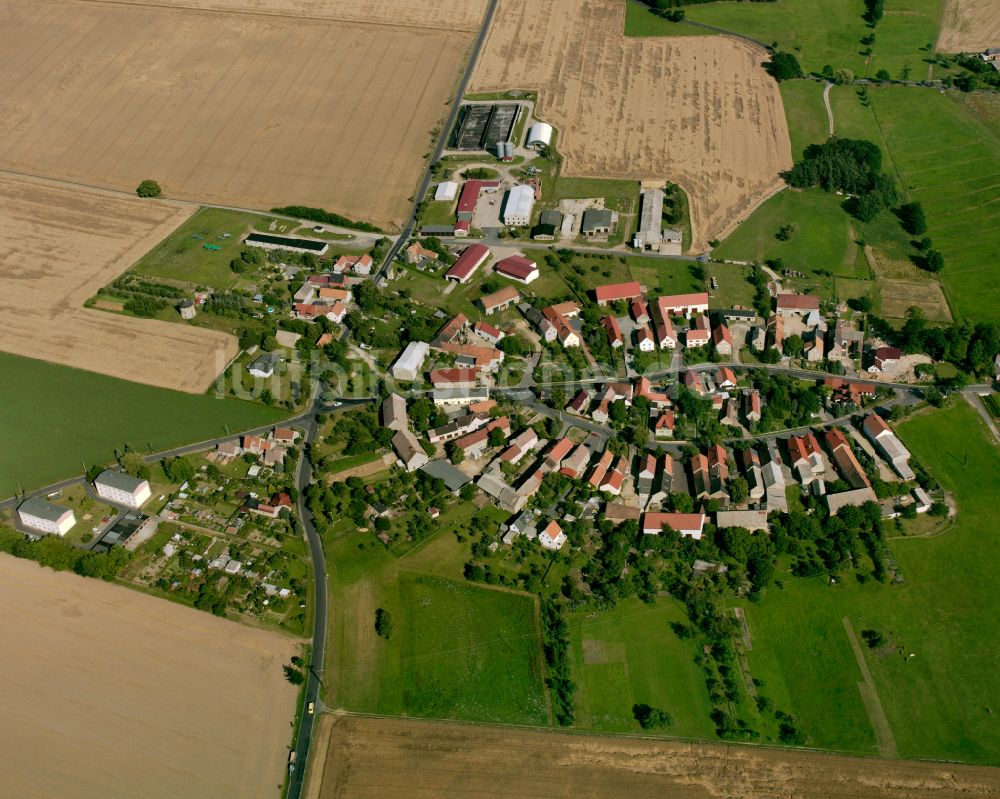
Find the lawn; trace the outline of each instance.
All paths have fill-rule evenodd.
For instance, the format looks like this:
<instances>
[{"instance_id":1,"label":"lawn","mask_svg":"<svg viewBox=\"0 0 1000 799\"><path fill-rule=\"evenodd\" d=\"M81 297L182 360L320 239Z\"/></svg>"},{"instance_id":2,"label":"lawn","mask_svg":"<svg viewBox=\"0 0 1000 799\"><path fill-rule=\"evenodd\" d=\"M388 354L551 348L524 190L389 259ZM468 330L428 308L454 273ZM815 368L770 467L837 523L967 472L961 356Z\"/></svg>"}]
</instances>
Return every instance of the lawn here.
<instances>
[{"instance_id":1,"label":"lawn","mask_svg":"<svg viewBox=\"0 0 1000 799\"><path fill-rule=\"evenodd\" d=\"M710 719L711 705L704 684L704 675L694 662L696 643L678 639L669 626L670 622L685 622L683 607L664 601L652 607L630 598L608 612L571 614L568 618L571 637L571 674L576 685L576 723L578 727L597 731L636 732L642 731L632 715L632 704L643 703L668 711L676 723L663 731L668 734L695 737L713 737L714 733Z\"/></svg>"},{"instance_id":2,"label":"lawn","mask_svg":"<svg viewBox=\"0 0 1000 799\"><path fill-rule=\"evenodd\" d=\"M441 531L398 558L370 534L343 530L323 541L331 568L331 616L327 702L348 709L367 712L541 725L549 723L542 676L542 657L534 598L523 594L487 588L466 582L460 575L469 550L455 541L449 520L466 520L472 511L469 505L458 505L443 514ZM394 631L388 641L374 634L374 612L380 606L391 613Z\"/></svg>"},{"instance_id":3,"label":"lawn","mask_svg":"<svg viewBox=\"0 0 1000 799\"><path fill-rule=\"evenodd\" d=\"M133 269L134 273L227 290L239 279L231 270L228 264L241 253L243 236L252 228L267 230L271 218L249 213L206 207L200 210L138 262ZM205 249L205 244L219 247L218 252ZM295 223L281 221L281 225L296 227Z\"/></svg>"},{"instance_id":4,"label":"lawn","mask_svg":"<svg viewBox=\"0 0 1000 799\"><path fill-rule=\"evenodd\" d=\"M0 427L4 432L4 445L0 450L0 495L13 495L18 485L27 490L82 473L83 467L112 460L115 451L127 443L139 451L160 450L224 434L226 427L233 432L266 424L281 418L282 413L254 403L194 395L153 387L0 352L0 371L9 377L0 384Z\"/></svg>"},{"instance_id":5,"label":"lawn","mask_svg":"<svg viewBox=\"0 0 1000 799\"><path fill-rule=\"evenodd\" d=\"M627 0L624 30L626 36L678 36L711 35L715 34L700 27L687 24L683 22L677 23L670 22L652 13L648 7L637 0Z\"/></svg>"},{"instance_id":6,"label":"lawn","mask_svg":"<svg viewBox=\"0 0 1000 799\"><path fill-rule=\"evenodd\" d=\"M814 81L796 80L783 82L779 85L789 131L793 156L796 160L802 157L803 151L808 145L822 143L827 140L829 133L829 123L823 100L824 84Z\"/></svg>"},{"instance_id":7,"label":"lawn","mask_svg":"<svg viewBox=\"0 0 1000 799\"><path fill-rule=\"evenodd\" d=\"M1000 452L987 440L981 419L965 402L957 401L947 409L915 417L899 426L900 434L913 453L958 500L959 514L955 525L937 538L895 540L891 546L905 581L900 585L856 584L853 580L830 587L822 578L806 580L784 577L784 590L770 589L762 603L746 605L754 647L749 657L754 677L765 680L762 691L778 705L793 709L812 745L874 753L875 738L856 685L861 678L842 623L847 616L857 635L864 628L880 629L892 645L883 652L864 651L901 757L956 760L993 764L1000 762L1000 730L985 709L1000 707L1000 686L995 679L995 642L1000 636L1000 618L990 611L1000 588L1000 576L994 566L1000 554L1000 535L993 522L996 486L981 477L1000 471Z\"/></svg>"},{"instance_id":8,"label":"lawn","mask_svg":"<svg viewBox=\"0 0 1000 799\"><path fill-rule=\"evenodd\" d=\"M867 270L858 272L858 248L852 230L852 220L840 207L842 198L817 188L806 190L785 189L763 204L718 247L713 250L713 256L721 259L763 261L781 258L785 267L808 273L817 269L829 270L835 275L847 277L867 277ZM788 239L784 241L778 239L779 231L786 225L792 226Z\"/></svg>"},{"instance_id":9,"label":"lawn","mask_svg":"<svg viewBox=\"0 0 1000 799\"><path fill-rule=\"evenodd\" d=\"M945 257L945 267L940 276L952 309L958 316L977 321L1000 321L996 297L995 264L1000 257L1000 206L995 201L1000 192L1000 131L978 117L973 107L952 96L915 88L893 87L872 91L873 109L903 187L912 199L920 201L926 212L930 237Z\"/></svg>"}]
</instances>

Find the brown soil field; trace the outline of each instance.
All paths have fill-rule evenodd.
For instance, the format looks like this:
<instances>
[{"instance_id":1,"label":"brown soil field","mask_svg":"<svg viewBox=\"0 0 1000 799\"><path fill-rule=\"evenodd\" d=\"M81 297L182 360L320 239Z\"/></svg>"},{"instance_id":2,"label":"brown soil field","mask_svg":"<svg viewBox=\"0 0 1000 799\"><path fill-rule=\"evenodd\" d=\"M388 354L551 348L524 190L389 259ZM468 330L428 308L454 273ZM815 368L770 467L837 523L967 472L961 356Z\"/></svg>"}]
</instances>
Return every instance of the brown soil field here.
<instances>
[{"instance_id":1,"label":"brown soil field","mask_svg":"<svg viewBox=\"0 0 1000 799\"><path fill-rule=\"evenodd\" d=\"M333 716L324 718L317 741L329 734L329 753L321 775L310 778L311 799L360 799L402 796L414 799L448 796L590 799L618 797L688 799L799 799L807 797L830 799L945 799L996 796L1000 790L1000 770L938 763L875 760L809 752L618 737L570 735L563 733L409 720Z\"/></svg>"},{"instance_id":2,"label":"brown soil field","mask_svg":"<svg viewBox=\"0 0 1000 799\"><path fill-rule=\"evenodd\" d=\"M114 796L150 799L278 797L284 773L297 692L283 678L282 665L297 651L293 639L232 622L104 582L51 571L32 563L0 554L0 636L4 643L4 678L0 684L4 720L0 727L0 741L4 754L0 768L4 795L19 798L106 799Z\"/></svg>"},{"instance_id":3,"label":"brown soil field","mask_svg":"<svg viewBox=\"0 0 1000 799\"><path fill-rule=\"evenodd\" d=\"M442 119L472 38L469 32L366 24L327 19L73 0L0 0L0 49L5 67L0 73L0 167L132 192L143 178L158 179L166 196L260 209L292 204L316 206L392 228L403 222L431 142L431 131ZM289 0L274 7L311 8L305 1ZM360 15L374 0L347 4ZM400 8L435 8L413 0Z\"/></svg>"},{"instance_id":4,"label":"brown soil field","mask_svg":"<svg viewBox=\"0 0 1000 799\"><path fill-rule=\"evenodd\" d=\"M382 24L473 31L478 30L487 0L103 0L130 5L168 6L176 8L229 11L253 14L303 17Z\"/></svg>"},{"instance_id":5,"label":"brown soil field","mask_svg":"<svg viewBox=\"0 0 1000 799\"><path fill-rule=\"evenodd\" d=\"M979 52L991 47L1000 46L1000 13L995 0L947 0L942 16L941 25L936 47L937 51L946 53L969 52Z\"/></svg>"},{"instance_id":6,"label":"brown soil field","mask_svg":"<svg viewBox=\"0 0 1000 799\"><path fill-rule=\"evenodd\" d=\"M783 105L776 83L762 70L765 52L738 39L723 37L624 37L625 3L620 0L502 0L474 77L472 91L495 91L512 88L539 89L537 115L559 129L558 148L565 158L563 173L567 176L673 180L688 192L691 211L693 250L703 250L710 238L722 238L760 202L783 184L777 173L792 166L792 158Z\"/></svg>"},{"instance_id":7,"label":"brown soil field","mask_svg":"<svg viewBox=\"0 0 1000 799\"><path fill-rule=\"evenodd\" d=\"M945 296L939 282L917 283L895 280L884 280L879 283L882 302L882 314L887 317L899 319L905 318L907 310L912 306L921 307L930 321L951 322L952 318Z\"/></svg>"},{"instance_id":8,"label":"brown soil field","mask_svg":"<svg viewBox=\"0 0 1000 799\"><path fill-rule=\"evenodd\" d=\"M124 195L0 173L0 235L5 243L0 250L0 350L158 386L199 393L208 389L223 366L237 353L238 344L233 336L186 325L118 316L82 306L100 288L114 280L194 212L194 206L164 201L146 201Z\"/></svg>"}]
</instances>

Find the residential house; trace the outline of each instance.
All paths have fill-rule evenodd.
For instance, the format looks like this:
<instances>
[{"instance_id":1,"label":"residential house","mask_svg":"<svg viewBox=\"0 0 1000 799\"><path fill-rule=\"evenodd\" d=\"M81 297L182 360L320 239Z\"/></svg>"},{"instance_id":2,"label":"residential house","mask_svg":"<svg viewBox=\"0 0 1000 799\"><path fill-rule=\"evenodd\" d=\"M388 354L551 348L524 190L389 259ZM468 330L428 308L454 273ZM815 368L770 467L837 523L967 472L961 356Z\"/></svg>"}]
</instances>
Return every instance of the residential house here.
<instances>
[{"instance_id":1,"label":"residential house","mask_svg":"<svg viewBox=\"0 0 1000 799\"><path fill-rule=\"evenodd\" d=\"M373 260L369 254L364 254L360 256L343 255L339 257L332 268L334 273L342 273L351 272L360 276L370 276L373 265Z\"/></svg>"},{"instance_id":2,"label":"residential house","mask_svg":"<svg viewBox=\"0 0 1000 799\"><path fill-rule=\"evenodd\" d=\"M672 402L666 393L653 391L650 379L642 375L638 380L634 389L634 396L644 398L655 408L668 408L672 406Z\"/></svg>"},{"instance_id":3,"label":"residential house","mask_svg":"<svg viewBox=\"0 0 1000 799\"><path fill-rule=\"evenodd\" d=\"M538 534L538 539L539 543L543 548L554 551L560 550L566 541L567 537L557 522L553 520Z\"/></svg>"},{"instance_id":4,"label":"residential house","mask_svg":"<svg viewBox=\"0 0 1000 799\"><path fill-rule=\"evenodd\" d=\"M640 458L640 468L637 479L636 489L638 494L648 496L653 493L655 477L657 470L657 457L652 454L648 454Z\"/></svg>"},{"instance_id":5,"label":"residential house","mask_svg":"<svg viewBox=\"0 0 1000 799\"><path fill-rule=\"evenodd\" d=\"M759 502L764 497L765 489L759 456L755 450L751 448L738 451L738 459L748 485L749 492L748 496L751 502Z\"/></svg>"},{"instance_id":6,"label":"residential house","mask_svg":"<svg viewBox=\"0 0 1000 799\"><path fill-rule=\"evenodd\" d=\"M854 489L870 487L870 482L864 470L858 461L849 442L842 431L834 427L825 432L825 440L838 471L845 481Z\"/></svg>"},{"instance_id":7,"label":"residential house","mask_svg":"<svg viewBox=\"0 0 1000 799\"><path fill-rule=\"evenodd\" d=\"M701 499L708 498L712 493L708 462L707 456L701 453L698 453L691 458L690 464L692 483L692 494L697 499Z\"/></svg>"},{"instance_id":8,"label":"residential house","mask_svg":"<svg viewBox=\"0 0 1000 799\"><path fill-rule=\"evenodd\" d=\"M684 385L687 389L700 396L704 396L706 391L699 373L693 370L687 370L684 374L682 381Z\"/></svg>"},{"instance_id":9,"label":"residential house","mask_svg":"<svg viewBox=\"0 0 1000 799\"><path fill-rule=\"evenodd\" d=\"M460 366L474 366L490 372L496 371L504 361L504 353L495 347L450 343L445 343L438 346L437 349L456 355L456 364Z\"/></svg>"},{"instance_id":10,"label":"residential house","mask_svg":"<svg viewBox=\"0 0 1000 799\"><path fill-rule=\"evenodd\" d=\"M732 354L733 347L731 334L727 325L723 323L718 323L712 331L712 339L715 350L718 354L727 356Z\"/></svg>"},{"instance_id":11,"label":"residential house","mask_svg":"<svg viewBox=\"0 0 1000 799\"><path fill-rule=\"evenodd\" d=\"M611 466L614 456L610 450L605 450L597 462L593 467L587 481L590 486L596 489L603 483L606 475Z\"/></svg>"},{"instance_id":12,"label":"residential house","mask_svg":"<svg viewBox=\"0 0 1000 799\"><path fill-rule=\"evenodd\" d=\"M843 358L860 356L862 352L864 339L864 333L851 322L837 318L830 338L829 357L834 358Z\"/></svg>"},{"instance_id":13,"label":"residential house","mask_svg":"<svg viewBox=\"0 0 1000 799\"><path fill-rule=\"evenodd\" d=\"M151 490L148 480L137 478L117 470L106 469L94 481L94 486L99 496L114 503L133 508L140 508L151 496Z\"/></svg>"},{"instance_id":14,"label":"residential house","mask_svg":"<svg viewBox=\"0 0 1000 799\"><path fill-rule=\"evenodd\" d=\"M642 532L647 535L659 535L666 528L674 531L683 536L700 540L702 536L705 522L705 513L681 513L647 512L643 514L642 525Z\"/></svg>"},{"instance_id":15,"label":"residential house","mask_svg":"<svg viewBox=\"0 0 1000 799\"><path fill-rule=\"evenodd\" d=\"M478 321L473 328L475 333L481 338L487 341L492 345L496 346L506 335L498 328L482 321Z\"/></svg>"},{"instance_id":16,"label":"residential house","mask_svg":"<svg viewBox=\"0 0 1000 799\"><path fill-rule=\"evenodd\" d=\"M442 443L456 439L481 427L488 422L490 418L474 413L468 413L457 418L444 425L427 431L428 442L434 444Z\"/></svg>"},{"instance_id":17,"label":"residential house","mask_svg":"<svg viewBox=\"0 0 1000 799\"><path fill-rule=\"evenodd\" d=\"M735 388L737 384L737 380L735 374L731 368L727 367L720 367L715 374L715 381L718 388L723 389L728 389Z\"/></svg>"},{"instance_id":18,"label":"residential house","mask_svg":"<svg viewBox=\"0 0 1000 799\"><path fill-rule=\"evenodd\" d=\"M760 393L758 389L753 388L744 393L745 403L745 415L748 422L760 422L761 418L761 407L762 405Z\"/></svg>"},{"instance_id":19,"label":"residential house","mask_svg":"<svg viewBox=\"0 0 1000 799\"><path fill-rule=\"evenodd\" d=\"M273 376L276 368L280 362L280 358L276 353L266 352L257 357L248 367L248 374L254 377L266 379Z\"/></svg>"},{"instance_id":20,"label":"residential house","mask_svg":"<svg viewBox=\"0 0 1000 799\"><path fill-rule=\"evenodd\" d=\"M868 359L866 370L870 373L883 373L888 367L896 365L902 356L901 350L894 347L883 346L872 351Z\"/></svg>"},{"instance_id":21,"label":"residential house","mask_svg":"<svg viewBox=\"0 0 1000 799\"><path fill-rule=\"evenodd\" d=\"M439 331L431 343L432 347L439 347L444 344L455 342L460 336L469 323L468 319L464 314L460 312L446 322Z\"/></svg>"},{"instance_id":22,"label":"residential house","mask_svg":"<svg viewBox=\"0 0 1000 799\"><path fill-rule=\"evenodd\" d=\"M707 459L709 475L709 482L711 493L714 496L726 493L726 487L729 477L728 453L721 445L716 444L709 448Z\"/></svg>"},{"instance_id":23,"label":"residential house","mask_svg":"<svg viewBox=\"0 0 1000 799\"><path fill-rule=\"evenodd\" d=\"M653 352L656 346L654 337L648 326L638 326L635 330L636 345L641 352Z\"/></svg>"},{"instance_id":24,"label":"residential house","mask_svg":"<svg viewBox=\"0 0 1000 799\"><path fill-rule=\"evenodd\" d=\"M591 450L584 444L579 444L570 455L564 458L560 469L560 473L574 479L580 478L583 474L591 458Z\"/></svg>"},{"instance_id":25,"label":"residential house","mask_svg":"<svg viewBox=\"0 0 1000 799\"><path fill-rule=\"evenodd\" d=\"M245 435L242 439L242 448L244 452L248 452L255 455L261 455L272 447L272 442L255 435Z\"/></svg>"},{"instance_id":26,"label":"residential house","mask_svg":"<svg viewBox=\"0 0 1000 799\"><path fill-rule=\"evenodd\" d=\"M543 463L547 471L557 471L560 467L563 460L574 447L574 443L568 438L562 438L556 442L545 456Z\"/></svg>"},{"instance_id":27,"label":"residential house","mask_svg":"<svg viewBox=\"0 0 1000 799\"><path fill-rule=\"evenodd\" d=\"M601 322L607 332L609 342L612 348L619 348L623 346L623 340L621 330L615 317L610 315L603 318Z\"/></svg>"},{"instance_id":28,"label":"residential house","mask_svg":"<svg viewBox=\"0 0 1000 799\"><path fill-rule=\"evenodd\" d=\"M18 506L18 516L21 524L34 531L62 536L66 535L76 524L75 514L72 510L40 498L33 497L25 500Z\"/></svg>"},{"instance_id":29,"label":"residential house","mask_svg":"<svg viewBox=\"0 0 1000 799\"><path fill-rule=\"evenodd\" d=\"M605 519L617 525L627 521L634 521L639 522L643 512L638 508L615 502L608 501L604 503L603 515Z\"/></svg>"},{"instance_id":30,"label":"residential house","mask_svg":"<svg viewBox=\"0 0 1000 799\"><path fill-rule=\"evenodd\" d=\"M580 389L570 402L566 405L566 410L577 415L583 415L589 406L592 398L590 392L585 389Z\"/></svg>"},{"instance_id":31,"label":"residential house","mask_svg":"<svg viewBox=\"0 0 1000 799\"><path fill-rule=\"evenodd\" d=\"M415 242L405 249L407 263L411 265L417 265L424 261L434 261L438 259L438 253L428 249L418 242Z\"/></svg>"},{"instance_id":32,"label":"residential house","mask_svg":"<svg viewBox=\"0 0 1000 799\"><path fill-rule=\"evenodd\" d=\"M447 368L430 371L430 381L435 389L467 388L477 385L483 376L482 370L477 368Z\"/></svg>"},{"instance_id":33,"label":"residential house","mask_svg":"<svg viewBox=\"0 0 1000 799\"><path fill-rule=\"evenodd\" d=\"M550 339L547 332L543 334L548 341L556 339L566 348L581 347L581 340L578 334L569 323L568 316L559 310L559 306L575 306L578 314L579 307L574 303L562 303L557 306L550 306L541 311L544 317L555 332Z\"/></svg>"},{"instance_id":34,"label":"residential house","mask_svg":"<svg viewBox=\"0 0 1000 799\"><path fill-rule=\"evenodd\" d=\"M685 336L685 348L692 348L701 347L708 344L710 340L710 334L708 316L702 315L695 318Z\"/></svg>"},{"instance_id":35,"label":"residential house","mask_svg":"<svg viewBox=\"0 0 1000 799\"><path fill-rule=\"evenodd\" d=\"M391 443L401 464L409 473L428 463L430 459L413 433L408 429L403 429L396 432L393 437Z\"/></svg>"},{"instance_id":36,"label":"residential house","mask_svg":"<svg viewBox=\"0 0 1000 799\"><path fill-rule=\"evenodd\" d=\"M653 430L655 438L659 440L673 438L675 427L675 415L672 410L668 410L661 413L656 417Z\"/></svg>"},{"instance_id":37,"label":"residential house","mask_svg":"<svg viewBox=\"0 0 1000 799\"><path fill-rule=\"evenodd\" d=\"M649 324L651 320L648 312L647 305L641 298L633 299L630 305L630 312L636 324L640 326L644 326Z\"/></svg>"},{"instance_id":38,"label":"residential house","mask_svg":"<svg viewBox=\"0 0 1000 799\"><path fill-rule=\"evenodd\" d=\"M491 421L485 426L456 440L455 444L457 448L461 449L467 459L475 459L483 456L489 446L488 440L490 432L496 429L501 431L506 439L510 433L510 423L508 417L501 417Z\"/></svg>"}]
</instances>

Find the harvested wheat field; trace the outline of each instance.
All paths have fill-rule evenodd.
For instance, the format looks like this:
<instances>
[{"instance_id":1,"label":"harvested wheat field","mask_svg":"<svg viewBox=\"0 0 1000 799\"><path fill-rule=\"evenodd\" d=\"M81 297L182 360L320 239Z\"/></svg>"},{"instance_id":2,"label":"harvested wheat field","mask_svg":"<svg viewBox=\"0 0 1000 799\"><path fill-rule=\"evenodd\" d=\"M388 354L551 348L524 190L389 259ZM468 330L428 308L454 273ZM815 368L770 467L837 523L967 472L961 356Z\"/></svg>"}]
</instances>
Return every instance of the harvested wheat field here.
<instances>
[{"instance_id":1,"label":"harvested wheat field","mask_svg":"<svg viewBox=\"0 0 1000 799\"><path fill-rule=\"evenodd\" d=\"M81 307L96 291L119 276L192 213L195 207L164 201L143 201L135 197L0 173L0 293L0 350L144 383L196 393L204 392L239 348L233 336L180 324L131 318Z\"/></svg>"},{"instance_id":2,"label":"harvested wheat field","mask_svg":"<svg viewBox=\"0 0 1000 799\"><path fill-rule=\"evenodd\" d=\"M781 96L776 83L761 68L766 55L761 49L730 37L624 37L625 4L619 0L502 0L473 79L473 91L493 91L511 88L539 89L538 115L559 129L558 148L565 158L563 173L569 176L673 180L687 191L691 206L692 250L703 250L710 238L722 238L758 204L783 184L777 173L793 164Z\"/></svg>"},{"instance_id":3,"label":"harvested wheat field","mask_svg":"<svg viewBox=\"0 0 1000 799\"><path fill-rule=\"evenodd\" d=\"M254 7L274 13L202 10L168 4L98 3L75 0L0 0L0 49L4 66L0 74L0 167L130 191L145 177L158 180L167 196L260 209L292 204L316 206L392 228L404 220L431 141L431 131L442 119L472 38L470 32L357 23L280 14L285 8L302 14L313 6L301 0L258 1ZM412 19L423 4L412 0L401 5ZM359 17L374 0L347 5ZM217 0L227 8L246 5ZM319 10L337 7L331 0Z\"/></svg>"},{"instance_id":4,"label":"harvested wheat field","mask_svg":"<svg viewBox=\"0 0 1000 799\"><path fill-rule=\"evenodd\" d=\"M1000 46L1000 11L995 0L947 0L941 19L941 26L936 47L937 51L948 53L983 51L988 48Z\"/></svg>"},{"instance_id":5,"label":"harvested wheat field","mask_svg":"<svg viewBox=\"0 0 1000 799\"><path fill-rule=\"evenodd\" d=\"M282 666L296 652L292 639L238 624L101 581L44 569L33 563L0 554L0 637L4 642L4 678L0 683L4 722L0 728L2 794L21 799L103 799L128 796L146 799L278 797L285 769L297 691L283 677Z\"/></svg>"},{"instance_id":6,"label":"harvested wheat field","mask_svg":"<svg viewBox=\"0 0 1000 799\"><path fill-rule=\"evenodd\" d=\"M196 9L228 11L252 14L301 17L372 23L377 24L471 31L478 30L487 0L169 0L165 3L161 0L104 0L129 5L170 6Z\"/></svg>"},{"instance_id":7,"label":"harvested wheat field","mask_svg":"<svg viewBox=\"0 0 1000 799\"><path fill-rule=\"evenodd\" d=\"M951 764L873 760L800 751L581 735L423 721L334 716L322 721L331 742L323 773L311 781L312 799L361 799L404 795L412 799L452 796L589 799L668 797L675 799L798 799L803 796L830 799L944 799L995 796L1000 792L1000 770Z\"/></svg>"}]
</instances>

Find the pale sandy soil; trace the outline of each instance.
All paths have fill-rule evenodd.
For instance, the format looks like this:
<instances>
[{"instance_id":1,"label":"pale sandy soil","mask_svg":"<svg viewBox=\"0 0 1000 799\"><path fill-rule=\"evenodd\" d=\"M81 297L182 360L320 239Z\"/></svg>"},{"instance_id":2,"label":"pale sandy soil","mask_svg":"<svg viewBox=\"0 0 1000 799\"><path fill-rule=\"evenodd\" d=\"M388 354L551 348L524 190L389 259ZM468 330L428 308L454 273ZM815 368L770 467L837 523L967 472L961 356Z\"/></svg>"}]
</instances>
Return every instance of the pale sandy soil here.
<instances>
[{"instance_id":1,"label":"pale sandy soil","mask_svg":"<svg viewBox=\"0 0 1000 799\"><path fill-rule=\"evenodd\" d=\"M703 250L710 238L723 238L757 204L783 183L777 174L793 164L785 117L778 87L760 66L766 58L762 50L730 37L626 38L623 33L625 5L621 0L503 0L473 78L472 92L534 87L540 91L537 115L559 129L558 148L565 158L563 173L572 176L671 180L681 185L690 195L694 251Z\"/></svg>"},{"instance_id":2,"label":"pale sandy soil","mask_svg":"<svg viewBox=\"0 0 1000 799\"><path fill-rule=\"evenodd\" d=\"M290 204L313 205L392 228L404 220L436 127L443 118L472 37L470 32L370 24L326 19L171 8L167 6L54 0L0 0L0 167L130 191L144 178L157 178L167 196L261 209ZM354 0L346 9L359 18L378 5L373 0ZM312 8L305 0L287 0L275 7ZM422 4L410 1L399 8L420 9ZM233 0L210 0L227 5L246 6ZM340 5L328 0L320 8L336 9Z\"/></svg>"},{"instance_id":3,"label":"pale sandy soil","mask_svg":"<svg viewBox=\"0 0 1000 799\"><path fill-rule=\"evenodd\" d=\"M125 317L81 306L98 288L110 283L191 215L195 207L163 201L144 201L133 197L0 173L0 335L0 350L97 372L133 381L197 393L207 390L223 366L237 353L238 344L233 336L186 325Z\"/></svg>"},{"instance_id":4,"label":"pale sandy soil","mask_svg":"<svg viewBox=\"0 0 1000 799\"><path fill-rule=\"evenodd\" d=\"M458 30L478 30L487 0L103 0L107 2L243 12L243 13L306 17L313 18Z\"/></svg>"},{"instance_id":5,"label":"pale sandy soil","mask_svg":"<svg viewBox=\"0 0 1000 799\"><path fill-rule=\"evenodd\" d=\"M1000 770L971 766L855 758L798 751L563 734L411 720L336 717L322 721L320 741L332 725L328 757L322 775L310 781L312 799L371 799L400 796L417 799L447 796L514 797L521 799L607 799L614 797L688 799L803 799L950 799L995 796L1000 792Z\"/></svg>"},{"instance_id":6,"label":"pale sandy soil","mask_svg":"<svg viewBox=\"0 0 1000 799\"><path fill-rule=\"evenodd\" d=\"M991 47L1000 47L1000 8L996 0L946 0L936 49L940 52L950 53L965 52L979 52Z\"/></svg>"},{"instance_id":7,"label":"pale sandy soil","mask_svg":"<svg viewBox=\"0 0 1000 799\"><path fill-rule=\"evenodd\" d=\"M43 569L33 563L0 554L0 638L3 642L3 678L0 682L0 734L2 795L22 799L108 799L115 796L155 799L278 797L286 762L297 690L283 678L282 667L295 652L293 639L244 626L107 583Z\"/></svg>"}]
</instances>

